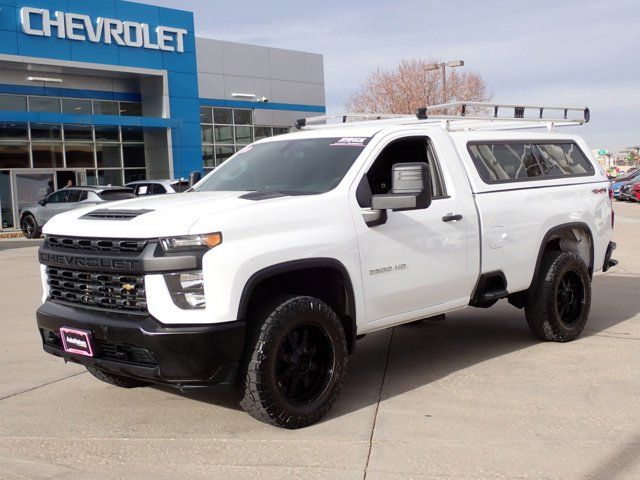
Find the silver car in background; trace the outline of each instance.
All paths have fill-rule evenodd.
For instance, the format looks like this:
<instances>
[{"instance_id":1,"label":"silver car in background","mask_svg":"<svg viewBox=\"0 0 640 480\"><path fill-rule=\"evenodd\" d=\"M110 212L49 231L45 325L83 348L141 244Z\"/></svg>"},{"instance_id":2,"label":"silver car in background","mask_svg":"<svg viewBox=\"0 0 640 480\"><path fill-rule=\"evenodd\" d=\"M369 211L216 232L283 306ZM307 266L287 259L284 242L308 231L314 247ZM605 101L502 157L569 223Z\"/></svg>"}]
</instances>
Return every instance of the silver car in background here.
<instances>
[{"instance_id":1,"label":"silver car in background","mask_svg":"<svg viewBox=\"0 0 640 480\"><path fill-rule=\"evenodd\" d=\"M26 204L21 212L20 219L21 230L26 238L39 238L42 233L42 227L54 216L60 213L83 207L112 201L135 198L135 194L131 188L123 187L104 187L81 186L66 188L53 192L36 204Z\"/></svg>"}]
</instances>

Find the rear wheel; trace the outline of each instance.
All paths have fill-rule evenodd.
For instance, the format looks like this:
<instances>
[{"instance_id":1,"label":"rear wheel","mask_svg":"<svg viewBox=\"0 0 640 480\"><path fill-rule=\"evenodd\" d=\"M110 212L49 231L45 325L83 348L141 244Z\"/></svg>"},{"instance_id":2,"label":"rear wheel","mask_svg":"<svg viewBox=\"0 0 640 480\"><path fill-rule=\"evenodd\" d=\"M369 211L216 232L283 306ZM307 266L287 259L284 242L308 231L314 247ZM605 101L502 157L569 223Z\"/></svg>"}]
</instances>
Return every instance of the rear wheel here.
<instances>
[{"instance_id":1,"label":"rear wheel","mask_svg":"<svg viewBox=\"0 0 640 480\"><path fill-rule=\"evenodd\" d=\"M546 341L565 342L575 340L581 333L588 319L591 297L591 282L587 267L579 256L570 252L551 251L544 254L543 260L536 280L528 297L525 307L526 318L531 331L539 338Z\"/></svg>"},{"instance_id":2,"label":"rear wheel","mask_svg":"<svg viewBox=\"0 0 640 480\"><path fill-rule=\"evenodd\" d=\"M22 218L21 223L21 229L25 237L29 239L39 238L41 235L41 230L34 216L29 213Z\"/></svg>"},{"instance_id":3,"label":"rear wheel","mask_svg":"<svg viewBox=\"0 0 640 480\"><path fill-rule=\"evenodd\" d=\"M301 428L313 424L326 415L335 402L341 390L347 366L347 345L344 330L335 312L325 303L316 298L304 296L284 296L278 298L250 316L250 332L246 349L242 383L243 397L240 403L243 409L253 417L265 423L291 429Z\"/></svg>"},{"instance_id":4,"label":"rear wheel","mask_svg":"<svg viewBox=\"0 0 640 480\"><path fill-rule=\"evenodd\" d=\"M146 385L146 383L142 381L107 372L97 369L93 367L86 367L89 373L99 380L112 385L122 388L126 388L126 389L138 387Z\"/></svg>"}]
</instances>

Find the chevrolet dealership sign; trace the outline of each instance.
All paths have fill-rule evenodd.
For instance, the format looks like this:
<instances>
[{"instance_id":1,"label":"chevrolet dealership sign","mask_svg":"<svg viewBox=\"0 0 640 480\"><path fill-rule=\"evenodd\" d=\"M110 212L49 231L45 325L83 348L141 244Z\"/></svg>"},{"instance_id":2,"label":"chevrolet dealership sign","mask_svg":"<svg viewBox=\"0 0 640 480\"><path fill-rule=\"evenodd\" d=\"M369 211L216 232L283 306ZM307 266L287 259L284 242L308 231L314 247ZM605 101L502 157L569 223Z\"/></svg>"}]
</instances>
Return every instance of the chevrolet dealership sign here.
<instances>
[{"instance_id":1,"label":"chevrolet dealership sign","mask_svg":"<svg viewBox=\"0 0 640 480\"><path fill-rule=\"evenodd\" d=\"M25 7L20 10L22 30L25 34L46 37L53 37L52 29L56 29L55 34L56 38L96 43L113 44L130 47L184 53L184 38L189 32L185 29L162 26L155 27L155 35L152 36L151 28L148 24L100 17L94 20L88 15L55 11L52 17L48 9Z\"/></svg>"}]
</instances>

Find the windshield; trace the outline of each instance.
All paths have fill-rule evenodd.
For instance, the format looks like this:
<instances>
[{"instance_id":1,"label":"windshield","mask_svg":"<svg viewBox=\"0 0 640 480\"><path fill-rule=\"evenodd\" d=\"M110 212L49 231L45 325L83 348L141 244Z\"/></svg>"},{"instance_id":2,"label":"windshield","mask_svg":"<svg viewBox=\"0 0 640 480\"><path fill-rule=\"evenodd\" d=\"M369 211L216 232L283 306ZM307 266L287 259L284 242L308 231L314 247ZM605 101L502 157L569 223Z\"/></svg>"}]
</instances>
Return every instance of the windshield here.
<instances>
[{"instance_id":1,"label":"windshield","mask_svg":"<svg viewBox=\"0 0 640 480\"><path fill-rule=\"evenodd\" d=\"M247 146L205 178L196 191L267 191L289 194L304 194L323 193L331 190L337 186L367 144L368 138L323 138L280 140Z\"/></svg>"}]
</instances>

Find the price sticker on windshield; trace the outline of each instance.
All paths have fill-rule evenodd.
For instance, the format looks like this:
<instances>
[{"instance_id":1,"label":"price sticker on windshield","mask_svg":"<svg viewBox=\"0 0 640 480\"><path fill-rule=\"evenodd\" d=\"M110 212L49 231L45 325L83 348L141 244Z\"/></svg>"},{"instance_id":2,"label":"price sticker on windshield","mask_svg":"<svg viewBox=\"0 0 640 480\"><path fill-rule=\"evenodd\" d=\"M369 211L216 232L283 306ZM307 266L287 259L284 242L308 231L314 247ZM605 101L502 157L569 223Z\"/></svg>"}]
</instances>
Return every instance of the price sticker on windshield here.
<instances>
[{"instance_id":1,"label":"price sticker on windshield","mask_svg":"<svg viewBox=\"0 0 640 480\"><path fill-rule=\"evenodd\" d=\"M368 143L369 139L368 137L344 137L339 139L335 142L330 145L332 146L352 146L363 147Z\"/></svg>"}]
</instances>

